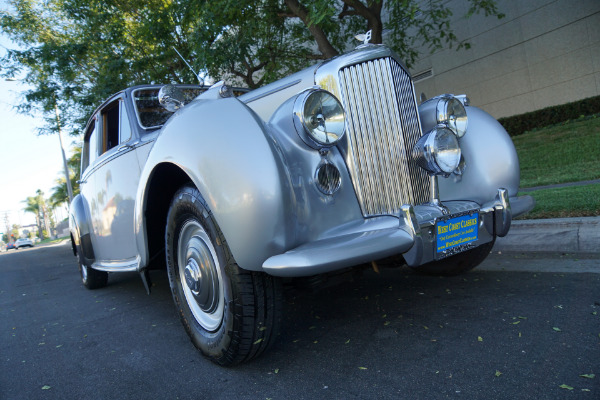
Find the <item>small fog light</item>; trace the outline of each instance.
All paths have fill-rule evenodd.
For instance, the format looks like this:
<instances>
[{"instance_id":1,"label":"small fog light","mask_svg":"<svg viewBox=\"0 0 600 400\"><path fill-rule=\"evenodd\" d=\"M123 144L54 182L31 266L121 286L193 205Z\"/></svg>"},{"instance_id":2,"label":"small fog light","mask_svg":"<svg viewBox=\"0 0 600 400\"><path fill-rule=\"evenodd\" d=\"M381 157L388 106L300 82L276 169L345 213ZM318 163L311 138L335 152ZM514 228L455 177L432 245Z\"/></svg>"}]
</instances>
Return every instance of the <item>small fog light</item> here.
<instances>
[{"instance_id":1,"label":"small fog light","mask_svg":"<svg viewBox=\"0 0 600 400\"><path fill-rule=\"evenodd\" d=\"M341 184L341 178L340 173L336 166L328 162L322 162L318 167L315 174L315 181L318 189L323 193L327 195L332 195L340 188Z\"/></svg>"}]
</instances>

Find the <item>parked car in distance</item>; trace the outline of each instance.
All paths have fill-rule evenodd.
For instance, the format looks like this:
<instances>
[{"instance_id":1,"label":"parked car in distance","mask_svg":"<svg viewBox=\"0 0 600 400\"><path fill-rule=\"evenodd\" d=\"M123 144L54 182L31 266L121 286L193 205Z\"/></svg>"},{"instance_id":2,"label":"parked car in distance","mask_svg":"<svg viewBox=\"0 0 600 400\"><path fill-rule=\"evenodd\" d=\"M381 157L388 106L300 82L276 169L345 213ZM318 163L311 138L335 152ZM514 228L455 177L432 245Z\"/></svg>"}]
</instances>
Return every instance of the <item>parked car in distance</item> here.
<instances>
[{"instance_id":1,"label":"parked car in distance","mask_svg":"<svg viewBox=\"0 0 600 400\"><path fill-rule=\"evenodd\" d=\"M108 273L137 270L149 292L148 269L166 267L177 312L194 345L207 357L222 366L248 361L265 351L277 337L282 311L282 279L339 273L357 265L376 265L376 260L400 254L407 265L426 274L458 274L474 268L487 257L497 237L507 235L512 218L533 208L531 196L518 196L519 164L513 142L499 123L485 111L469 105L466 95L440 95L417 105L411 76L397 56L387 46L364 44L352 52L315 65L269 85L237 96L223 81L210 87L183 85L149 85L130 87L109 98L93 113L84 132L80 192L70 205L70 233L83 284L91 290L107 285Z\"/></svg>"},{"instance_id":2,"label":"parked car in distance","mask_svg":"<svg viewBox=\"0 0 600 400\"><path fill-rule=\"evenodd\" d=\"M15 242L10 242L6 244L6 249L7 251L11 249L17 249L16 245L15 247Z\"/></svg>"},{"instance_id":3,"label":"parked car in distance","mask_svg":"<svg viewBox=\"0 0 600 400\"><path fill-rule=\"evenodd\" d=\"M24 247L33 247L34 245L32 240L28 238L20 238L16 240L14 244L16 249L18 249Z\"/></svg>"}]
</instances>

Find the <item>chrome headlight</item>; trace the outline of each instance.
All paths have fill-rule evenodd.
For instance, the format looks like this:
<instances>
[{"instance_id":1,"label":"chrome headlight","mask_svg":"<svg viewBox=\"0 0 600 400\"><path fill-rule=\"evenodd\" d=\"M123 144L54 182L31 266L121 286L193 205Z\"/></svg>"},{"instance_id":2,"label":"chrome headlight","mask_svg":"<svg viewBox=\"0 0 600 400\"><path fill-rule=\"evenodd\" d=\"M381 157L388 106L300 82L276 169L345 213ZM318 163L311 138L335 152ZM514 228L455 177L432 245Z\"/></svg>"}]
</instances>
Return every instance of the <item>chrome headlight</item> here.
<instances>
[{"instance_id":1,"label":"chrome headlight","mask_svg":"<svg viewBox=\"0 0 600 400\"><path fill-rule=\"evenodd\" d=\"M345 130L345 113L341 104L335 96L325 90L318 89L314 90L309 90L299 95L294 105L294 121L298 132L301 137L309 146L318 148L332 146L343 137Z\"/></svg>"},{"instance_id":2,"label":"chrome headlight","mask_svg":"<svg viewBox=\"0 0 600 400\"><path fill-rule=\"evenodd\" d=\"M413 156L419 166L423 168L433 175L448 175L454 171L459 165L461 158L461 150L456 135L444 125L438 125L420 138L413 149Z\"/></svg>"},{"instance_id":3,"label":"chrome headlight","mask_svg":"<svg viewBox=\"0 0 600 400\"><path fill-rule=\"evenodd\" d=\"M438 124L444 124L454 132L458 138L462 137L466 132L468 124L468 120L466 110L462 102L453 96L451 95L446 95L439 98L436 108L436 118Z\"/></svg>"}]
</instances>

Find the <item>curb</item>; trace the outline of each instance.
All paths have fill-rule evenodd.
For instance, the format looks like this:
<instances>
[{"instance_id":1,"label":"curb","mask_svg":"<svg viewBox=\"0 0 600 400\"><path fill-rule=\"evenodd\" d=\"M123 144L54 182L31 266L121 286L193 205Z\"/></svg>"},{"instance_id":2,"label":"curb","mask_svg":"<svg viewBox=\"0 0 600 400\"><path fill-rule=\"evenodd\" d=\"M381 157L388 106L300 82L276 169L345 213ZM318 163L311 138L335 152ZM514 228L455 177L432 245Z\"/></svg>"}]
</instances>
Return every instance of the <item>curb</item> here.
<instances>
[{"instance_id":1,"label":"curb","mask_svg":"<svg viewBox=\"0 0 600 400\"><path fill-rule=\"evenodd\" d=\"M493 251L537 252L542 251L573 253L600 253L600 217L578 217L574 218L543 219L535 220L519 220L513 221L508 235L502 238L497 238Z\"/></svg>"}]
</instances>

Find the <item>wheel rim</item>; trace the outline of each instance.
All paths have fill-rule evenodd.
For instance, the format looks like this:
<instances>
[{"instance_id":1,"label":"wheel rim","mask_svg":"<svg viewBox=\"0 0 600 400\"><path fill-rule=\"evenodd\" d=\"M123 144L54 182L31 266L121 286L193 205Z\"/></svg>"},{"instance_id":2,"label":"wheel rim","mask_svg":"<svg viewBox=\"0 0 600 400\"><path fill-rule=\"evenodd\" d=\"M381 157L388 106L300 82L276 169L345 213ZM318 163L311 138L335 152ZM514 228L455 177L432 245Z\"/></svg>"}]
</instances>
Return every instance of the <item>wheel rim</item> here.
<instances>
[{"instance_id":1,"label":"wheel rim","mask_svg":"<svg viewBox=\"0 0 600 400\"><path fill-rule=\"evenodd\" d=\"M215 331L220 325L223 317L224 307L224 299L221 274L221 270L214 246L204 228L196 221L188 221L182 226L177 247L179 277L186 300L195 319L206 331Z\"/></svg>"},{"instance_id":2,"label":"wheel rim","mask_svg":"<svg viewBox=\"0 0 600 400\"><path fill-rule=\"evenodd\" d=\"M83 265L85 264L80 264L80 270L82 279L84 283L87 281L88 272L87 270L87 266Z\"/></svg>"}]
</instances>

